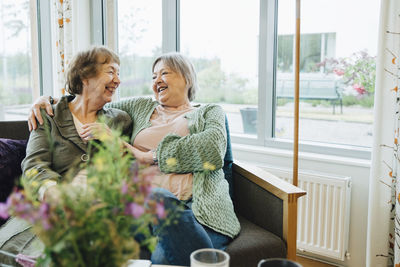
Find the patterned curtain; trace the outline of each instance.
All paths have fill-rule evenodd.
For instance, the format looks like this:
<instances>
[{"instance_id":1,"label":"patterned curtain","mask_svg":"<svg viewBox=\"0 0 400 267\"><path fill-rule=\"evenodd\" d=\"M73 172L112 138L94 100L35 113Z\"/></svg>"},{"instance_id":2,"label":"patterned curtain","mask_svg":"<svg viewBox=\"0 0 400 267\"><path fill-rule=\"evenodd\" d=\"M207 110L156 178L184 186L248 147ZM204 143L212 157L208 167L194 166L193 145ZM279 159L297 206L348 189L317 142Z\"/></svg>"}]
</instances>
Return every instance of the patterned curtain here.
<instances>
[{"instance_id":1,"label":"patterned curtain","mask_svg":"<svg viewBox=\"0 0 400 267\"><path fill-rule=\"evenodd\" d=\"M57 59L56 63L57 71L57 89L55 93L56 96L63 95L65 94L65 71L72 57L73 46L72 39L72 0L53 0L55 8L54 9L56 13L54 17L56 25L55 30L56 28L55 42L57 54L56 53Z\"/></svg>"},{"instance_id":2,"label":"patterned curtain","mask_svg":"<svg viewBox=\"0 0 400 267\"><path fill-rule=\"evenodd\" d=\"M369 202L367 248L367 266L373 267L382 266L391 266L400 267L400 161L399 150L400 90L398 90L400 82L400 0L382 0L381 3L377 65L374 116L374 140L372 154L372 161L369 188Z\"/></svg>"}]
</instances>

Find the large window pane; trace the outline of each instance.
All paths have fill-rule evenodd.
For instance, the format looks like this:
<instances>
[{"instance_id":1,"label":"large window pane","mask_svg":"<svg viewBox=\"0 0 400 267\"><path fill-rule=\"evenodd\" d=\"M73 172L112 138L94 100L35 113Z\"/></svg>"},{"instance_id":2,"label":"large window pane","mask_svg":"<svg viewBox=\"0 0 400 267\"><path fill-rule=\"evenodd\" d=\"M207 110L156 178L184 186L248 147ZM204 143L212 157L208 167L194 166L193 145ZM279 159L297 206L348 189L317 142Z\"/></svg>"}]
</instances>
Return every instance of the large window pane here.
<instances>
[{"instance_id":1,"label":"large window pane","mask_svg":"<svg viewBox=\"0 0 400 267\"><path fill-rule=\"evenodd\" d=\"M336 1L322 0L303 0L301 10L300 94L300 140L308 141L371 147L372 143L372 131L374 86L375 76L375 59L377 48L379 5L379 0L355 0L351 1L341 0ZM293 138L294 47L295 1L289 0L278 0L278 29L276 91L276 104L275 137L287 139ZM362 10L361 16L368 19L354 20L354 10Z\"/></svg>"},{"instance_id":2,"label":"large window pane","mask_svg":"<svg viewBox=\"0 0 400 267\"><path fill-rule=\"evenodd\" d=\"M154 59L161 54L162 38L162 0L149 0L145 1L137 0L118 0L118 34L119 54L121 62L120 78L121 76L120 95L123 98L129 96L148 95L152 95L151 86L151 66Z\"/></svg>"},{"instance_id":3,"label":"large window pane","mask_svg":"<svg viewBox=\"0 0 400 267\"><path fill-rule=\"evenodd\" d=\"M31 43L31 30L30 19L29 0L1 0L0 3L0 120L12 120L27 119L26 111L32 101L33 85L31 65L32 52Z\"/></svg>"},{"instance_id":4,"label":"large window pane","mask_svg":"<svg viewBox=\"0 0 400 267\"><path fill-rule=\"evenodd\" d=\"M180 2L180 51L190 57L197 70L200 90L197 94L195 101L205 103L219 103L226 111L230 125L231 132L256 135L256 115L255 110L258 99L258 63L259 19L259 1L205 0L185 0ZM242 120L244 115L249 120Z\"/></svg>"}]
</instances>

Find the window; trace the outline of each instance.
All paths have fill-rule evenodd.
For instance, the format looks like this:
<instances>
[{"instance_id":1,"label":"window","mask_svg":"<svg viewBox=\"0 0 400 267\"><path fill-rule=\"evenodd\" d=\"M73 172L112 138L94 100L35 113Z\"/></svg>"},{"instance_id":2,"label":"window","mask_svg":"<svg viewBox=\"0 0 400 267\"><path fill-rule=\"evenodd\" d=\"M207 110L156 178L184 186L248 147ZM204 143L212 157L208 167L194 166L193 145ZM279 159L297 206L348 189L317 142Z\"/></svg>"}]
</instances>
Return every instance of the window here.
<instances>
[{"instance_id":1,"label":"window","mask_svg":"<svg viewBox=\"0 0 400 267\"><path fill-rule=\"evenodd\" d=\"M301 8L302 15L301 22L300 84L300 131L299 136L302 141L307 141L364 147L370 147L372 143L373 97L375 59L377 42L379 7L378 1L350 1L340 0L333 2L325 0L303 0ZM275 127L274 134L275 138L293 139L293 93L289 94L288 90L292 91L294 75L293 71L294 45L294 1L288 0L278 0L278 42L277 46L278 54L276 66L276 94ZM368 17L370 21L357 22L353 20L351 11L363 5L362 17ZM357 63L360 68L353 73L353 69Z\"/></svg>"},{"instance_id":2,"label":"window","mask_svg":"<svg viewBox=\"0 0 400 267\"><path fill-rule=\"evenodd\" d=\"M168 0L162 1L119 1L119 40L120 54L129 64L122 63L122 96L149 94L148 85L151 60L162 51L178 50L189 57L197 70L200 87L195 102L220 104L227 113L233 142L292 149L293 129L293 115L295 20L295 0L256 1ZM300 107L300 150L368 158L372 142L372 115L376 48L377 42L379 0L330 1L326 0L302 0L301 4ZM354 20L353 10L360 10L362 6L362 17L367 19ZM362 66L355 76L351 72L353 66ZM125 31L120 27L124 27L133 32ZM151 10L151 14L146 15L147 10Z\"/></svg>"},{"instance_id":3,"label":"window","mask_svg":"<svg viewBox=\"0 0 400 267\"><path fill-rule=\"evenodd\" d=\"M152 63L156 56L161 55L162 37L162 0L149 0L145 1L135 0L118 0L118 48L121 61L121 68L120 72L121 82L119 93L122 98L129 96L148 95L152 95L151 84L151 79L152 75L151 70Z\"/></svg>"},{"instance_id":4,"label":"window","mask_svg":"<svg viewBox=\"0 0 400 267\"><path fill-rule=\"evenodd\" d=\"M188 56L194 64L197 72L200 89L194 101L205 103L219 103L227 112L231 133L241 133L256 134L256 117L248 118L252 121L243 126L241 116L247 116L247 110L253 110L257 107L258 99L258 58L259 26L259 1L239 1L223 0L219 1L207 0L200 1L194 0L180 1L180 51Z\"/></svg>"},{"instance_id":5,"label":"window","mask_svg":"<svg viewBox=\"0 0 400 267\"><path fill-rule=\"evenodd\" d=\"M33 91L32 58L31 35L30 4L30 0L2 0L0 3L0 120L13 120L26 119L27 116L25 110L31 105L26 105L32 103Z\"/></svg>"}]
</instances>

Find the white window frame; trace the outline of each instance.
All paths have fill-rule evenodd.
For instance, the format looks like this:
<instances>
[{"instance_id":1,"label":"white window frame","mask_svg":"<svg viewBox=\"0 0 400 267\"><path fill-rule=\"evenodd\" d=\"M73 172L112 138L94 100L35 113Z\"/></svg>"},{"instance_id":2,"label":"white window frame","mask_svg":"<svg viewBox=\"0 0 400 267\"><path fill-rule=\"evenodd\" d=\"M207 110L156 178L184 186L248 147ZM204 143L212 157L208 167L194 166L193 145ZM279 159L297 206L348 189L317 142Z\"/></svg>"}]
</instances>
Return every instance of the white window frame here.
<instances>
[{"instance_id":1,"label":"white window frame","mask_svg":"<svg viewBox=\"0 0 400 267\"><path fill-rule=\"evenodd\" d=\"M38 55L39 81L40 91L40 95L53 95L54 82L53 78L54 76L53 69L53 57L51 41L51 34L52 30L51 27L52 23L51 14L51 5L49 0L37 0L37 11L37 34L38 38L37 43Z\"/></svg>"},{"instance_id":2,"label":"white window frame","mask_svg":"<svg viewBox=\"0 0 400 267\"><path fill-rule=\"evenodd\" d=\"M275 138L274 133L275 125L275 90L276 72L277 28L278 0L260 0L259 41L258 96L258 106L257 137L253 138L245 137L240 134L231 133L232 142L252 146L260 146L288 150L293 150L293 142L290 140ZM180 0L162 0L162 21L163 25L162 52L180 51ZM371 155L371 148L346 145L334 144L306 141L299 141L299 151L320 154L326 154L334 156L342 156L363 159L370 159ZM114 25L118 25L118 19L116 15L114 18ZM107 0L110 1L119 1L117 0Z\"/></svg>"}]
</instances>

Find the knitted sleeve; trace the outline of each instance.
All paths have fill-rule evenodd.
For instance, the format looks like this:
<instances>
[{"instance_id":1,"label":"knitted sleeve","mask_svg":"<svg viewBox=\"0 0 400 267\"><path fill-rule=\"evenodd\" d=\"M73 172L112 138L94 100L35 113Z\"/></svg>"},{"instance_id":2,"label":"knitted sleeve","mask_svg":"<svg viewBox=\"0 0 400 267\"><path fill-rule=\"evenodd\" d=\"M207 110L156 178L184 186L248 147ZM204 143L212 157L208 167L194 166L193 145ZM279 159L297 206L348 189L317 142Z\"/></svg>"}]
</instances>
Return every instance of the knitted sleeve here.
<instances>
[{"instance_id":1,"label":"knitted sleeve","mask_svg":"<svg viewBox=\"0 0 400 267\"><path fill-rule=\"evenodd\" d=\"M226 148L226 141L225 118L224 113L221 107L214 105L208 105L205 109L203 114L194 119L195 127L197 131L186 136L182 137L175 134L169 134L159 143L157 150L157 155L159 159L160 170L165 173L188 173L217 170L222 168L223 164L223 160Z\"/></svg>"},{"instance_id":2,"label":"knitted sleeve","mask_svg":"<svg viewBox=\"0 0 400 267\"><path fill-rule=\"evenodd\" d=\"M110 108L114 108L122 110L128 113L132 120L133 122L135 113L134 111L134 107L137 100L137 98L130 98L124 100L113 102L107 104L106 107Z\"/></svg>"},{"instance_id":3,"label":"knitted sleeve","mask_svg":"<svg viewBox=\"0 0 400 267\"><path fill-rule=\"evenodd\" d=\"M139 124L141 125L145 123L147 118L148 112L151 112L155 105L155 101L153 101L151 97L134 97L126 99L119 101L113 102L106 105L106 107L116 108L124 111L128 113L131 118L133 123L135 124Z\"/></svg>"}]
</instances>

